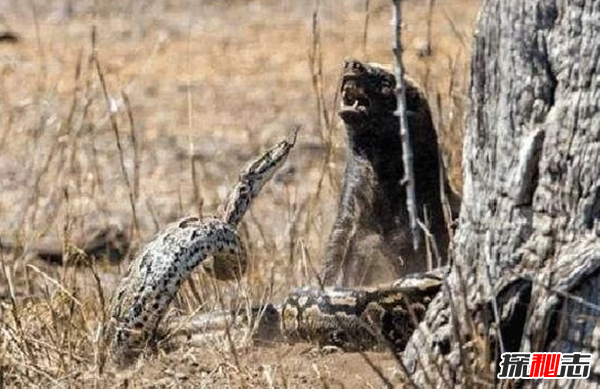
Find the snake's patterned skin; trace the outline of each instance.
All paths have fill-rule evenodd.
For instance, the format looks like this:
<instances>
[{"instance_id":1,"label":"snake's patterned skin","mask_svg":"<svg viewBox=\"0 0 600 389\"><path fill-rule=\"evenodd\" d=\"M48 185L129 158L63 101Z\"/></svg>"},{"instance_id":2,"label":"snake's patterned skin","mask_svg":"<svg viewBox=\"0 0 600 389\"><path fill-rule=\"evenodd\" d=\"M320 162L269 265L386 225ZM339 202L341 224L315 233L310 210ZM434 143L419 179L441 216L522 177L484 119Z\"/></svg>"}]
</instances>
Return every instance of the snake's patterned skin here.
<instances>
[{"instance_id":1,"label":"snake's patterned skin","mask_svg":"<svg viewBox=\"0 0 600 389\"><path fill-rule=\"evenodd\" d=\"M312 342L322 346L335 346L345 351L354 351L376 349L392 349L397 353L403 351L407 341L422 318L428 305L442 286L443 268L432 272L410 275L398 280L393 285L367 288L335 288L302 287L290 293L281 304L269 304L254 307L249 311L214 311L175 321L166 326L170 337L178 341L204 344L223 335L226 329L244 332L249 328L254 329L253 339L259 343L270 344L278 342L296 343L301 342Z\"/></svg>"},{"instance_id":2,"label":"snake's patterned skin","mask_svg":"<svg viewBox=\"0 0 600 389\"><path fill-rule=\"evenodd\" d=\"M241 220L245 213L248 209L252 200L259 194L264 184L271 179L278 168L282 166L291 150L295 144L298 129L296 127L292 139L283 141L273 147L260 157L250 163L241 173L238 182L228 197L222 218L227 223L236 226Z\"/></svg>"},{"instance_id":3,"label":"snake's patterned skin","mask_svg":"<svg viewBox=\"0 0 600 389\"><path fill-rule=\"evenodd\" d=\"M198 265L213 257L212 275L220 279L230 279L241 276L246 268L246 257L244 247L236 231L237 225L264 184L285 161L295 142L295 133L293 139L280 142L250 164L241 174L238 183L229 197L221 218L200 219L195 217L185 218L168 226L153 238L137 255L115 293L111 306L111 319L108 332L113 359L120 364L126 364L132 361L155 335L159 324L176 294L180 285Z\"/></svg>"},{"instance_id":4,"label":"snake's patterned skin","mask_svg":"<svg viewBox=\"0 0 600 389\"><path fill-rule=\"evenodd\" d=\"M417 324L421 321L429 303L441 289L442 281L439 274L425 273L411 275L397 281L394 285L387 287L357 288L302 288L289 295L280 308L282 336L289 341L309 341L324 345L333 345L348 351L366 350L379 347L391 348L396 352L402 352Z\"/></svg>"}]
</instances>

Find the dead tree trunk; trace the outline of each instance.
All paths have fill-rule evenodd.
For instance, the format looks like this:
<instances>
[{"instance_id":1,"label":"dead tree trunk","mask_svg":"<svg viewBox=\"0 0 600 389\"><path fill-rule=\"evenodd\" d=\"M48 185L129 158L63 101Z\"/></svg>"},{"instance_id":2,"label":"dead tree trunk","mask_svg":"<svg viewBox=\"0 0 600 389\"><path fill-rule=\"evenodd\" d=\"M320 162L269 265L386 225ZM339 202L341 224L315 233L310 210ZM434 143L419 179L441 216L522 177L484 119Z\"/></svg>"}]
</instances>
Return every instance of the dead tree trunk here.
<instances>
[{"instance_id":1,"label":"dead tree trunk","mask_svg":"<svg viewBox=\"0 0 600 389\"><path fill-rule=\"evenodd\" d=\"M600 382L600 9L600 1L488 0L484 5L475 34L470 95L471 103L464 148L464 194L459 230L455 240L454 265L443 291L429 307L426 317L406 348L404 359L413 380L419 387L479 387L496 381L498 356L504 351L552 351L593 353L592 367L589 380L569 380L571 387L596 387ZM555 380L522 381L526 385L550 386L558 384ZM504 380L502 387L511 386Z\"/></svg>"}]
</instances>

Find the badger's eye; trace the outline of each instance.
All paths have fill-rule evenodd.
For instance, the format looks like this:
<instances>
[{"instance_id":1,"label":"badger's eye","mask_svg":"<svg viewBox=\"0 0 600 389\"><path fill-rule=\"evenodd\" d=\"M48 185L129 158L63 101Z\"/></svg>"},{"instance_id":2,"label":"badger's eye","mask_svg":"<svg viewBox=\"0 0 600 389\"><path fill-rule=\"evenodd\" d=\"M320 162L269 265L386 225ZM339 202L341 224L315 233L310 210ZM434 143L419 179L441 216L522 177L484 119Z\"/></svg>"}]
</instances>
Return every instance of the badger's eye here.
<instances>
[{"instance_id":1,"label":"badger's eye","mask_svg":"<svg viewBox=\"0 0 600 389\"><path fill-rule=\"evenodd\" d=\"M391 82L387 79L383 79L380 84L380 90L383 95L388 95L392 93L393 91L393 86Z\"/></svg>"}]
</instances>

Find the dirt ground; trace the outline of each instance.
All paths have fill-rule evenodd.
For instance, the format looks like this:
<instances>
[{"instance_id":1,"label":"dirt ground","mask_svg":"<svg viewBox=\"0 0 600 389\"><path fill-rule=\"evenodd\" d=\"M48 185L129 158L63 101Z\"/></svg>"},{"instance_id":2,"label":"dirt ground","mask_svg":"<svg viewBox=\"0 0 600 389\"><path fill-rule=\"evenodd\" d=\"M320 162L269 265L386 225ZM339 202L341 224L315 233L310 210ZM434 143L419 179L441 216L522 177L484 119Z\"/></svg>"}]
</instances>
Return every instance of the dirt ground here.
<instances>
[{"instance_id":1,"label":"dirt ground","mask_svg":"<svg viewBox=\"0 0 600 389\"><path fill-rule=\"evenodd\" d=\"M101 332L111 294L127 264L113 265L103 262L84 268L49 266L29 254L39 244L60 246L80 240L109 224L126 229L137 247L170 221L189 214L215 215L242 167L254 154L286 137L294 125L301 125L298 143L281 172L265 188L241 226L252 264L243 284L217 283L216 287L232 305L237 301L276 301L296 286L313 284L335 211L347 142L336 114L336 88L344 57L391 64L391 4L390 0L297 2L286 1L140 1L0 0L0 32L15 32L18 40L0 40L0 239L22 245L21 250L0 253L0 387L168 387L377 388L388 382L397 385L395 357L384 353L328 353L309 344L258 346L245 341L232 348L224 342L204 347L183 347L167 352L163 349L123 372L106 362ZM460 191L461 140L466 101L471 36L480 0L436 0L430 10L427 1L405 0L403 25L404 59L409 75L427 90L453 186ZM176 306L185 313L221 308L215 298L215 283L199 272L181 292ZM426 52L430 35L431 53Z\"/></svg>"}]
</instances>

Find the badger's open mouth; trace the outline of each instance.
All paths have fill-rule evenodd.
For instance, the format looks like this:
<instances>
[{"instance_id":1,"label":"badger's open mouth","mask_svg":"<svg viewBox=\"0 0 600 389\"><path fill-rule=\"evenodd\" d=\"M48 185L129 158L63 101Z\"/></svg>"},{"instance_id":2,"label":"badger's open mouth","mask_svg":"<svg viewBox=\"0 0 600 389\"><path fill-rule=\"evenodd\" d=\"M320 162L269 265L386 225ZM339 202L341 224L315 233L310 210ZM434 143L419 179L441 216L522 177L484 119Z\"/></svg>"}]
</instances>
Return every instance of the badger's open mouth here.
<instances>
[{"instance_id":1,"label":"badger's open mouth","mask_svg":"<svg viewBox=\"0 0 600 389\"><path fill-rule=\"evenodd\" d=\"M368 117L368 110L370 106L370 101L364 87L361 84L356 76L350 75L346 75L345 74L341 92L341 105L339 114L343 121L353 121L363 117Z\"/></svg>"}]
</instances>

